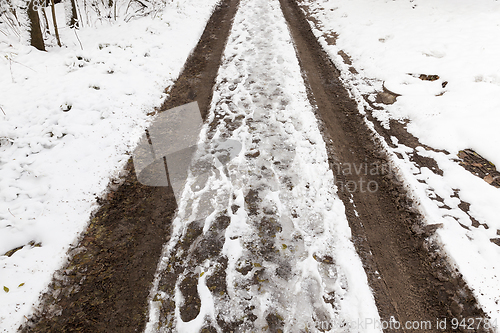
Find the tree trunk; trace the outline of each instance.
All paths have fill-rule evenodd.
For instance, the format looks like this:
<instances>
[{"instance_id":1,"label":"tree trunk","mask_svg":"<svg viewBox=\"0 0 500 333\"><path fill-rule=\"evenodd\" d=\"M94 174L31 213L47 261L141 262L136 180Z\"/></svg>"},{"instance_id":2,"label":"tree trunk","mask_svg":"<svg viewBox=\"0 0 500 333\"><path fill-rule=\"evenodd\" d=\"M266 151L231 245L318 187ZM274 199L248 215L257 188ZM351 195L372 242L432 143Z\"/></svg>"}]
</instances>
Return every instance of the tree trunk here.
<instances>
[{"instance_id":1,"label":"tree trunk","mask_svg":"<svg viewBox=\"0 0 500 333\"><path fill-rule=\"evenodd\" d=\"M48 21L47 16L45 9L45 7L42 7L41 10L44 23L45 33L46 33L50 35L50 29Z\"/></svg>"},{"instance_id":2,"label":"tree trunk","mask_svg":"<svg viewBox=\"0 0 500 333\"><path fill-rule=\"evenodd\" d=\"M29 1L28 4L27 12L30 25L30 44L39 50L45 51L45 46L41 29L40 24L38 12L34 9L33 5L33 1Z\"/></svg>"},{"instance_id":3,"label":"tree trunk","mask_svg":"<svg viewBox=\"0 0 500 333\"><path fill-rule=\"evenodd\" d=\"M53 22L54 28L55 33L58 45L60 47L62 46L61 43L60 39L57 25L55 9L55 5L54 0L51 0L51 9Z\"/></svg>"},{"instance_id":4,"label":"tree trunk","mask_svg":"<svg viewBox=\"0 0 500 333\"><path fill-rule=\"evenodd\" d=\"M66 18L67 16L67 25L71 28L77 28L79 27L79 23L77 13L76 3L75 0L66 0L64 3L65 9L67 13Z\"/></svg>"}]
</instances>

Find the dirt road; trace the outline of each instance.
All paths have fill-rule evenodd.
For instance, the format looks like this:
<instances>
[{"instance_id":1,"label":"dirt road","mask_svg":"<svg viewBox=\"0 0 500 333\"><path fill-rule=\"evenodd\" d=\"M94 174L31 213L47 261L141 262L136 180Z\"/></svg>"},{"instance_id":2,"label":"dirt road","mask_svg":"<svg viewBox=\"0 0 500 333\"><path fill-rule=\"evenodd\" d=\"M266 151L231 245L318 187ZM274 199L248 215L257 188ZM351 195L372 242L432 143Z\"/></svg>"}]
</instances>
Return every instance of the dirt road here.
<instances>
[{"instance_id":1,"label":"dirt road","mask_svg":"<svg viewBox=\"0 0 500 333\"><path fill-rule=\"evenodd\" d=\"M339 74L310 31L308 17L293 0L268 1L258 0L224 0L214 13L199 43L170 93L162 111L197 100L207 125L206 145L199 149L214 150L213 138L233 138L244 144L238 168L230 169L230 163L194 189L190 200L177 203L170 188L144 186L137 181L132 163L127 166L128 176L111 188L77 248L73 250L67 266L56 274L50 292L43 296L43 307L22 330L26 332L120 332L155 331L158 327L167 332L228 332L267 331L305 332L305 322L339 322L334 331L347 332L363 331L348 324L353 311L345 301L358 291L351 286L327 289L348 275L339 250L342 246L342 218L333 214L338 204L343 204L355 248L362 262L381 319L402 322L448 320L484 316L459 274L451 271L431 237L434 230L425 227L386 155L339 79ZM321 146L314 137L314 128L307 125L307 112L318 117L322 136L326 144L325 157L332 172L326 173L313 161L321 159ZM275 45L288 45L288 34L279 23L281 19L287 24L298 59L299 72L294 72L292 61ZM208 196L217 203L212 213L196 217L185 212L196 211L195 202ZM314 259L314 270L300 270L308 262ZM295 83L305 81L303 92ZM330 190L332 182L337 186L337 194ZM419 331L404 328L396 331ZM301 112L290 112L297 107Z\"/></svg>"}]
</instances>

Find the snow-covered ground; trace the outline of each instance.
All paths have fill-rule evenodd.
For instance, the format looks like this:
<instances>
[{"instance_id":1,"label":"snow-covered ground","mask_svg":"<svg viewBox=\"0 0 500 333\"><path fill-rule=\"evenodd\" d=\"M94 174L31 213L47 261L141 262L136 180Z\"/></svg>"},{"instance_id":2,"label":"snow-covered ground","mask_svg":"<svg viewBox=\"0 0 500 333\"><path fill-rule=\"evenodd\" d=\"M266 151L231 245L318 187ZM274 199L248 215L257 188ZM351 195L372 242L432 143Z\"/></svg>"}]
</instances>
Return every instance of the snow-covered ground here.
<instances>
[{"instance_id":1,"label":"snow-covered ground","mask_svg":"<svg viewBox=\"0 0 500 333\"><path fill-rule=\"evenodd\" d=\"M166 8L152 17L111 24L103 19L75 33L64 26L63 9L57 5L63 48L49 45L48 52L40 52L0 33L0 331L12 333L30 312L55 271L64 263L66 251L85 228L96 198L107 186L110 177L117 176L149 121L147 114L164 100L163 90L173 82L201 33L217 0L170 1ZM204 127L199 154L207 158L202 150L229 138L243 144L239 156L218 167L226 171L196 184L201 190L187 188L182 204L188 206L208 196L220 199L215 210L208 212L207 231L219 212L227 208L231 223L224 235L223 253L228 257L229 281L246 282L234 270L235 266L250 261L254 271L262 270L263 292L247 304L264 312L271 308L280 314L289 311L286 325L304 324L313 312L321 321L332 322L379 318L360 263L349 240L349 231L340 200L334 196L333 176L327 168L325 149L305 94L300 71L277 1L243 0L218 79L218 88L211 111L211 122L217 115L233 125L231 130L220 123L213 133ZM408 120L407 129L424 144L451 154L420 148L415 150L400 144L391 151L403 157L396 159L430 224L443 224L437 232L451 261L458 267L486 312L500 323L500 247L491 242L500 231L500 191L466 171L453 160L460 149L470 148L500 166L500 136L496 132L500 118L500 45L500 2L492 0L403 0L304 0L316 20L312 27L342 73L362 112L370 108L362 96L372 99L384 88L401 95L396 102L372 113L387 125L390 118ZM248 193L256 200L255 209L267 210L270 225L279 221L282 229L271 242L278 244L280 264L257 257L251 243L243 241L259 235L254 216L243 210ZM203 284L216 267L198 266L203 313L210 318L239 303L213 296ZM293 308L302 291L280 292L291 286L304 286L320 300L331 291L345 298L332 299L340 308L335 314L323 303L315 304L302 297L298 307ZM417 169L410 159L412 153L435 158L444 175L437 175L427 168ZM196 203L191 213L177 216L177 237L182 237L184 224L196 218ZM281 267L290 267L293 274L289 282L270 273ZM353 74L338 51L347 52L357 73ZM421 74L440 76L436 81L419 80ZM233 301L238 299L240 290L228 288ZM461 201L471 204L467 213L458 207ZM338 266L326 265L324 258L331 258ZM153 310L150 325L157 319ZM166 253L175 246L175 237ZM474 228L472 218L481 225Z\"/></svg>"},{"instance_id":2,"label":"snow-covered ground","mask_svg":"<svg viewBox=\"0 0 500 333\"><path fill-rule=\"evenodd\" d=\"M172 1L153 18L149 17L111 24L105 21L94 22L95 26L80 29L77 33L81 43L77 40L74 32L64 26L64 10L57 5L63 48L48 46L48 52L40 52L0 33L0 273L0 332L14 332L25 316L29 315L40 294L49 283L54 271L64 263L66 251L84 229L95 206L95 198L105 190L110 177L116 176L128 158L149 120L147 114L162 103L165 96L163 92L177 77L190 52L197 43L217 0ZM3 255L19 247L23 247L9 256Z\"/></svg>"},{"instance_id":3,"label":"snow-covered ground","mask_svg":"<svg viewBox=\"0 0 500 333\"><path fill-rule=\"evenodd\" d=\"M179 202L179 212L173 223L173 235L165 247L150 297L150 319L146 332L168 332L172 326L179 332L197 332L209 326L221 332L229 332L232 323L239 323L237 331L319 332L320 328L337 332L380 332L378 325L357 325L380 320L361 262L350 240L351 235L342 202L336 194L333 174L329 167L326 150L313 109L309 103L296 54L278 0L242 0L235 19L218 76L208 122L202 129L198 148L186 186ZM200 311L193 320L184 320L182 286L189 276L195 276L200 297ZM228 161L228 152L219 147L223 141L239 142L242 148ZM207 174L200 165L214 165L217 169ZM201 228L202 232L193 240L194 231ZM227 287L214 286L214 278ZM217 157L228 162L222 166ZM176 295L172 306L171 294Z\"/></svg>"},{"instance_id":4,"label":"snow-covered ground","mask_svg":"<svg viewBox=\"0 0 500 333\"><path fill-rule=\"evenodd\" d=\"M409 0L403 1L381 0L305 0L301 2L314 19L310 23L324 48L342 71L344 81L357 101L361 112L371 109L363 96L375 103L377 93L385 89L400 95L393 105L381 105L383 110L371 110L376 118L388 127L389 119L406 120L408 131L419 139L421 143L436 149L446 150L449 154L419 147L415 150L401 144L393 137L393 142L399 146L391 151L401 154L402 159L394 158L412 189L429 224L444 224L437 232L451 261L458 267L485 311L494 319L500 320L500 247L489 240L500 236L500 190L465 170L454 160L460 150L470 148L495 164L500 166L500 136L497 128L500 122L500 47L497 42L500 38L500 2L492 0L469 1L465 0ZM434 158L443 172L440 176L427 168L417 169L410 158L414 154ZM419 79L420 74L440 76L433 81ZM470 204L468 214L458 207L462 200ZM352 67L338 52L344 51L352 60ZM473 227L473 218L481 225Z\"/></svg>"}]
</instances>

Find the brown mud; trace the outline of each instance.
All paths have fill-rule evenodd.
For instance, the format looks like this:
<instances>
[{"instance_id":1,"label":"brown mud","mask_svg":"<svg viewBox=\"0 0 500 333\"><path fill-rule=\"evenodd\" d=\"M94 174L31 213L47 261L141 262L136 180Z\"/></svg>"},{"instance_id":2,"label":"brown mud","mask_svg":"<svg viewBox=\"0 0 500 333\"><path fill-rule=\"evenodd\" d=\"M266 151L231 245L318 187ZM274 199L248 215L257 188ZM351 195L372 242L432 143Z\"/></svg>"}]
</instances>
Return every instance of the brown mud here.
<instances>
[{"instance_id":1,"label":"brown mud","mask_svg":"<svg viewBox=\"0 0 500 333\"><path fill-rule=\"evenodd\" d=\"M500 172L497 170L495 165L480 155L476 152L470 149L466 149L459 152L458 156L460 159L460 165L473 174L487 182L489 184L495 187L500 188Z\"/></svg>"},{"instance_id":2,"label":"brown mud","mask_svg":"<svg viewBox=\"0 0 500 333\"><path fill-rule=\"evenodd\" d=\"M100 199L101 207L94 215L78 246L70 251L71 258L64 268L56 273L47 293L43 295L41 302L42 306L23 327L22 332L135 332L145 325L149 290L163 243L168 239L168 227L176 208L173 192L166 187L151 187L142 185L137 182L131 160L125 168L128 174L116 191L110 191L105 199Z\"/></svg>"}]
</instances>

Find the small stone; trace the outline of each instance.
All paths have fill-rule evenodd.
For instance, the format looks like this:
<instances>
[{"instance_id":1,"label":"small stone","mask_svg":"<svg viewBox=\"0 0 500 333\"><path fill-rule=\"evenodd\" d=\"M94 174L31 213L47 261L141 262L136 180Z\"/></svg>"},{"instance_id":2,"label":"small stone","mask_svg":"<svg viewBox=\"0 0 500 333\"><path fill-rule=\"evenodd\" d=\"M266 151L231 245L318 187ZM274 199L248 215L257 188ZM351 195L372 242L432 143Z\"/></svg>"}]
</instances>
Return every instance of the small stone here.
<instances>
[{"instance_id":1,"label":"small stone","mask_svg":"<svg viewBox=\"0 0 500 333\"><path fill-rule=\"evenodd\" d=\"M454 300L451 305L450 308L451 311L454 316L457 317L462 313L462 306L455 300Z\"/></svg>"}]
</instances>

